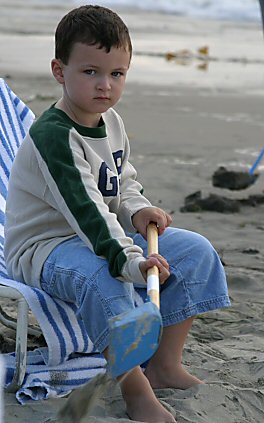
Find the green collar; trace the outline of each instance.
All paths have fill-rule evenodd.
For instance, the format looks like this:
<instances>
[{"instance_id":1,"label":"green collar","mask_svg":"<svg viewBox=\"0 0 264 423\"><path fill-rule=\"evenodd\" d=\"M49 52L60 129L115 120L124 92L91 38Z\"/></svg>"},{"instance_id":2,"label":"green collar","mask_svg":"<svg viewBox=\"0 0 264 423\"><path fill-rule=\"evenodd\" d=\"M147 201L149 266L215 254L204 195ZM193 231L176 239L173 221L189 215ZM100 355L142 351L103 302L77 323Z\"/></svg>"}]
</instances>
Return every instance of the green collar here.
<instances>
[{"instance_id":1,"label":"green collar","mask_svg":"<svg viewBox=\"0 0 264 423\"><path fill-rule=\"evenodd\" d=\"M104 122L102 116L99 123L100 126L92 128L93 127L87 127L83 125L81 125L77 123L73 120L63 111L59 109L54 107L56 105L54 104L50 107L49 112L58 116L62 117L64 121L65 121L75 128L80 135L92 138L104 138L107 136L106 133L106 126Z\"/></svg>"}]
</instances>

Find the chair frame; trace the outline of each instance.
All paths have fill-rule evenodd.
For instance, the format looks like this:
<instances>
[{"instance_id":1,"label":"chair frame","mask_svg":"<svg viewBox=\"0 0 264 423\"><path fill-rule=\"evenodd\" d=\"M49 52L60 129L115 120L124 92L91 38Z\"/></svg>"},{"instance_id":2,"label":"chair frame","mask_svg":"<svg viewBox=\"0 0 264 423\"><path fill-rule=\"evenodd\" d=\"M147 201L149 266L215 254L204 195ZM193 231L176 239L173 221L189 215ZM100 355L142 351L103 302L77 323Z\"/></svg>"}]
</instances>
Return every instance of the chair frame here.
<instances>
[{"instance_id":1,"label":"chair frame","mask_svg":"<svg viewBox=\"0 0 264 423\"><path fill-rule=\"evenodd\" d=\"M7 392L16 392L22 384L25 376L26 370L27 348L27 342L28 334L38 336L42 333L40 329L28 324L29 320L28 314L29 312L29 307L24 297L17 289L5 286L0 284L0 296L7 298L17 300L17 320L14 319L6 314L0 306L0 322L5 326L16 330L16 347L15 351L16 363L15 370L12 381L6 388Z\"/></svg>"}]
</instances>

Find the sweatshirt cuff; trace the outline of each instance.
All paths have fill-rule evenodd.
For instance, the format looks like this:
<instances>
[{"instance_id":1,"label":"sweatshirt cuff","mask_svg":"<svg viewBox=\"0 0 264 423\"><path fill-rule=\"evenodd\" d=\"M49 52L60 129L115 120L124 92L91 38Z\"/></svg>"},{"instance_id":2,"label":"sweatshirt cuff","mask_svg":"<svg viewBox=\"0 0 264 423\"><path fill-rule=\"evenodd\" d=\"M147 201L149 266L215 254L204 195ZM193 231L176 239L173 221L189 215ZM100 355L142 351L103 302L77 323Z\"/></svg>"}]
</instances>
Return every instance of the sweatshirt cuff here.
<instances>
[{"instance_id":1,"label":"sweatshirt cuff","mask_svg":"<svg viewBox=\"0 0 264 423\"><path fill-rule=\"evenodd\" d=\"M142 262L147 260L142 256L138 256L138 257L128 260L123 267L122 272L122 279L126 281L142 285L142 286L146 286L146 282L140 270L139 265Z\"/></svg>"}]
</instances>

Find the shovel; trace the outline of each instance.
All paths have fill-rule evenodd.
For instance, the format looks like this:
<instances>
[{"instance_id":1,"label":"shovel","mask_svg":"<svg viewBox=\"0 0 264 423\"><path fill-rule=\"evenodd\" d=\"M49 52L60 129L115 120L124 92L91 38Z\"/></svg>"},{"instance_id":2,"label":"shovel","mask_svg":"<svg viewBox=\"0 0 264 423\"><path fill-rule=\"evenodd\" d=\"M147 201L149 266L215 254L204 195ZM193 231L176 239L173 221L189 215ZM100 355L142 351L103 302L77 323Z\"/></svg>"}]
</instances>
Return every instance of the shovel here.
<instances>
[{"instance_id":1,"label":"shovel","mask_svg":"<svg viewBox=\"0 0 264 423\"><path fill-rule=\"evenodd\" d=\"M159 310L159 269L155 266L149 270L147 276L147 287L148 301L143 305L131 311L123 313L115 317L110 320L110 334L109 356L108 356L110 372L113 377L117 377L148 360L154 354L158 347L161 334L162 326L161 316ZM156 225L152 223L147 227L148 254L158 253L158 234Z\"/></svg>"},{"instance_id":2,"label":"shovel","mask_svg":"<svg viewBox=\"0 0 264 423\"><path fill-rule=\"evenodd\" d=\"M249 174L252 175L253 175L255 171L260 163L264 156L264 149L262 149L262 150L253 164L249 171Z\"/></svg>"},{"instance_id":3,"label":"shovel","mask_svg":"<svg viewBox=\"0 0 264 423\"><path fill-rule=\"evenodd\" d=\"M159 269L155 266L147 271L147 302L143 305L110 319L109 323L110 329L110 340L108 354L108 363L106 372L98 375L82 387L74 391L69 398L66 404L58 413L58 420L62 423L78 423L84 415L90 412L95 402L103 393L107 387L118 383L117 378L121 381L126 377L126 373L135 367L149 360L158 348L162 332L162 321L159 309L160 304L159 297ZM158 253L158 231L155 223L150 223L147 228L148 254Z\"/></svg>"}]
</instances>

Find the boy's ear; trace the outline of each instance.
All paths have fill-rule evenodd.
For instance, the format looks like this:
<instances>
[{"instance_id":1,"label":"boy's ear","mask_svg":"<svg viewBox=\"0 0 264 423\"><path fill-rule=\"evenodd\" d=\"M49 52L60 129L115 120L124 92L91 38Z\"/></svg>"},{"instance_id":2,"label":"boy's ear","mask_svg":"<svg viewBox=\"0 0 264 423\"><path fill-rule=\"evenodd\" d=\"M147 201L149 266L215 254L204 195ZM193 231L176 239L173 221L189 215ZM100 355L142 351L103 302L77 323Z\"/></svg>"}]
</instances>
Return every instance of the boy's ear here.
<instances>
[{"instance_id":1,"label":"boy's ear","mask_svg":"<svg viewBox=\"0 0 264 423\"><path fill-rule=\"evenodd\" d=\"M51 67L54 78L56 79L58 83L62 84L64 83L63 68L63 64L61 60L59 59L53 59L51 62Z\"/></svg>"}]
</instances>

